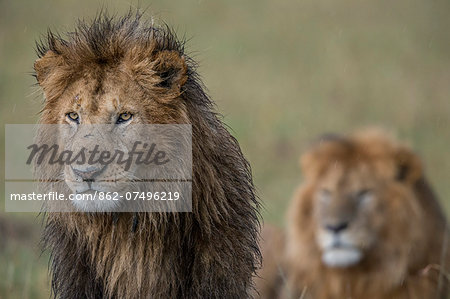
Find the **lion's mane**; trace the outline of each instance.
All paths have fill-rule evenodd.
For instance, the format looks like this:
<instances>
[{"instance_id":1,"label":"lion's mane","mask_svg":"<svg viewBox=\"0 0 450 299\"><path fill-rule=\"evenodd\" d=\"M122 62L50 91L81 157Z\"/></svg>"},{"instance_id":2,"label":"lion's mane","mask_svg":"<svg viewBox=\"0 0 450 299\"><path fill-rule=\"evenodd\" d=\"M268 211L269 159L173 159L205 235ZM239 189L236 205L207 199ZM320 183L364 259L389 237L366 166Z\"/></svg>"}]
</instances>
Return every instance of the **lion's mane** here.
<instances>
[{"instance_id":1,"label":"lion's mane","mask_svg":"<svg viewBox=\"0 0 450 299\"><path fill-rule=\"evenodd\" d=\"M250 293L252 277L258 265L260 256L257 244L258 225L258 203L255 193L249 164L244 157L236 140L226 129L214 109L213 103L205 92L196 70L196 64L184 53L184 42L177 39L174 33L167 27L159 27L143 22L141 14L130 13L123 18L111 18L102 14L91 22L80 21L75 31L64 37L49 31L45 40L38 43L37 50L40 58L35 65L36 77L46 96L40 123L49 124L56 123L53 108L59 97L73 80L88 66L98 70L115 66L124 61L141 76L140 82L142 90L147 91L155 86L153 95L157 97L169 94L184 102L183 112L192 127L193 180L192 185L192 213L48 213L45 218L44 244L51 254L52 288L54 297L63 298L244 298ZM162 67L152 62L152 58L164 52L166 61L170 62L171 57L182 57L185 64L172 66L162 73L159 81L147 81L146 66ZM186 80L182 80L179 94L171 91L157 92L169 86L180 71L185 72ZM102 76L102 72L93 71L94 75ZM165 103L170 108L177 102ZM62 60L70 61L64 66Z\"/></svg>"}]
</instances>

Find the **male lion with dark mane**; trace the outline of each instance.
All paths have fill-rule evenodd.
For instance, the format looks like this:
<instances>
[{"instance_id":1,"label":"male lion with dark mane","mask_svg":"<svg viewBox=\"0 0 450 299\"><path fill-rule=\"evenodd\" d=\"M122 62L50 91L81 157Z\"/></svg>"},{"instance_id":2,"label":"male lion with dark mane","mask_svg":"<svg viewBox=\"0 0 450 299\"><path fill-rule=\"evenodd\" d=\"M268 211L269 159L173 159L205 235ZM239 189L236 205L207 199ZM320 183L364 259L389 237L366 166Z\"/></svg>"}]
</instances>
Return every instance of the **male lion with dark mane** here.
<instances>
[{"instance_id":1,"label":"male lion with dark mane","mask_svg":"<svg viewBox=\"0 0 450 299\"><path fill-rule=\"evenodd\" d=\"M282 293L285 298L347 298L364 299L387 298L446 298L449 263L448 234L445 217L424 175L423 167L417 155L379 130L365 130L348 137L334 136L324 137L301 157L302 170L304 181L296 194L289 210L288 224L283 262L281 273L286 282ZM271 246L270 239L263 246Z\"/></svg>"},{"instance_id":2,"label":"male lion with dark mane","mask_svg":"<svg viewBox=\"0 0 450 299\"><path fill-rule=\"evenodd\" d=\"M118 19L101 15L91 22L80 22L76 30L63 37L49 32L46 40L38 45L39 58L34 65L37 80L44 93L45 101L40 120L40 124L59 124L68 126L75 137L58 136L67 145L88 143L98 135L76 133L82 124L104 124L117 128L126 136L130 124L192 124L192 213L163 212L117 213L114 206L88 206L75 202L67 202L76 212L46 214L43 241L51 253L52 287L54 296L60 298L246 298L250 294L252 277L258 265L260 256L257 244L258 226L258 202L255 194L249 165L243 155L237 142L226 129L214 111L212 102L205 92L196 70L196 65L184 52L184 42L178 40L171 30L144 23L140 14L130 14ZM76 193L92 193L99 190L107 191L108 185L101 182L122 174L108 166L101 169L65 167L59 171L66 189ZM122 183L115 186L121 190L127 186Z\"/></svg>"}]
</instances>

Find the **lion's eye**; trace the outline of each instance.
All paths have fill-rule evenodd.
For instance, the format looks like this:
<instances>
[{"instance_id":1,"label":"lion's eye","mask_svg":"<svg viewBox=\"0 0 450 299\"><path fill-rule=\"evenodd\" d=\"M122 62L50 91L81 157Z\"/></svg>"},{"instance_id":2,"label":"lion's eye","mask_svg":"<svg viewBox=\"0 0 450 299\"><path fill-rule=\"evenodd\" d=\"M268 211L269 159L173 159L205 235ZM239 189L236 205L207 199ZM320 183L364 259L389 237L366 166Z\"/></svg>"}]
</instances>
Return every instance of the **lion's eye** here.
<instances>
[{"instance_id":1,"label":"lion's eye","mask_svg":"<svg viewBox=\"0 0 450 299\"><path fill-rule=\"evenodd\" d=\"M370 198L371 198L372 194L372 191L368 189L362 189L364 190L360 190L356 195L356 199L361 202L361 201L365 201Z\"/></svg>"},{"instance_id":2,"label":"lion's eye","mask_svg":"<svg viewBox=\"0 0 450 299\"><path fill-rule=\"evenodd\" d=\"M131 120L133 115L131 113L125 112L126 113L121 113L118 118L116 122L116 124L118 124L130 121Z\"/></svg>"},{"instance_id":3,"label":"lion's eye","mask_svg":"<svg viewBox=\"0 0 450 299\"><path fill-rule=\"evenodd\" d=\"M328 196L331 195L331 191L327 189L323 188L321 190L320 188L320 192L323 196L324 195Z\"/></svg>"},{"instance_id":4,"label":"lion's eye","mask_svg":"<svg viewBox=\"0 0 450 299\"><path fill-rule=\"evenodd\" d=\"M75 112L70 112L65 115L69 118L68 119L74 122L80 123L79 122L79 115Z\"/></svg>"},{"instance_id":5,"label":"lion's eye","mask_svg":"<svg viewBox=\"0 0 450 299\"><path fill-rule=\"evenodd\" d=\"M331 191L327 189L322 188L322 189L319 190L319 198L324 201L329 201L331 197Z\"/></svg>"}]
</instances>

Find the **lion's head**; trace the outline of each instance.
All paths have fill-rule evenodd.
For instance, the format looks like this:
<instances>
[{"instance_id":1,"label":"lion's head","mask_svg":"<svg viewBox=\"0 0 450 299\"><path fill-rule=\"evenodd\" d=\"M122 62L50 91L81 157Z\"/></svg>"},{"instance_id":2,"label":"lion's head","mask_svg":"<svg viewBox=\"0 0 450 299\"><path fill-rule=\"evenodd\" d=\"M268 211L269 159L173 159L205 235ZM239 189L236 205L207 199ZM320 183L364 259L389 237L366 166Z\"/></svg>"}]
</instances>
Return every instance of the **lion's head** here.
<instances>
[{"instance_id":1,"label":"lion's head","mask_svg":"<svg viewBox=\"0 0 450 299\"><path fill-rule=\"evenodd\" d=\"M343 281L352 282L347 275L359 273L359 278L369 277L374 281L378 280L373 275L385 280L387 285L395 285L404 280L409 271L417 271L427 265L430 261L429 257L434 255L434 261L438 262L436 242L429 240L431 231L443 231L443 216L434 198L429 191L423 177L422 165L417 155L379 130L366 130L349 137L325 136L300 158L304 180L290 210L290 216L288 244L288 265L294 273L306 278L305 282L314 275L325 281L327 276L322 271L336 275L341 268ZM443 233L436 237L437 242L442 239Z\"/></svg>"},{"instance_id":2,"label":"lion's head","mask_svg":"<svg viewBox=\"0 0 450 299\"><path fill-rule=\"evenodd\" d=\"M143 131L136 128L143 124L190 124L185 100L181 95L185 91L188 75L192 76L193 66L188 70L189 60L183 54L183 46L169 30L152 27L145 27L137 20L133 22L126 18L123 23L116 23L106 18L100 21L103 27L85 27L73 33L66 39L50 34L46 44L38 48L40 57L35 63L36 78L43 90L46 99L41 118L41 124L61 124L58 130L49 134L56 138L55 142L75 155L84 149L88 153L94 150L98 150L97 160L102 151L109 152L106 161L114 155L116 149L126 153L131 151L135 141L140 141L136 150L144 150ZM53 175L50 179L61 179L65 181L66 192L80 194L99 192L139 191L129 180L146 178L141 172L149 169L138 168L135 163L127 168L125 163L86 163L68 163L61 169L43 169L39 172ZM118 201L93 202L77 200L71 202L80 210L110 211L116 208Z\"/></svg>"}]
</instances>

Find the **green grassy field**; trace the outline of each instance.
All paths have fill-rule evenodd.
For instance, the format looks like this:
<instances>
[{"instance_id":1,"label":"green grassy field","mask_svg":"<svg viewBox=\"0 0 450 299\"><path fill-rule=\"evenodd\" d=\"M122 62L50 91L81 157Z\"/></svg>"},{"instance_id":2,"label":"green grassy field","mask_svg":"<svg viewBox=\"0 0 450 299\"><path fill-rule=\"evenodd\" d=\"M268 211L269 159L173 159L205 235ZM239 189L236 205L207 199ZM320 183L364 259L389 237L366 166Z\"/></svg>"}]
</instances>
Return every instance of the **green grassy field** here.
<instances>
[{"instance_id":1,"label":"green grassy field","mask_svg":"<svg viewBox=\"0 0 450 299\"><path fill-rule=\"evenodd\" d=\"M279 1L209 1L205 0L136 2L120 1L52 0L38 1L25 0L13 1L0 0L0 117L2 125L0 147L1 175L4 179L4 123L35 123L42 99L30 75L35 58L34 43L49 27L63 32L72 30L77 18L90 18L103 7L112 12L125 12L130 7L147 7L146 16L158 23L164 21L189 38L188 50L200 63L200 73L226 123L232 128L252 166L255 182L264 205L262 214L266 221L282 225L286 208L292 193L302 177L297 164L299 155L316 136L325 132L347 132L360 127L376 125L389 129L416 149L425 162L427 174L446 210L450 212L450 160L448 155L450 145L450 2L444 0L428 1L405 0L393 1L333 1L329 0ZM16 214L0 212L0 298L48 298L47 255L40 256L38 244L40 223L35 214ZM0 205L4 206L4 186L2 182Z\"/></svg>"}]
</instances>

